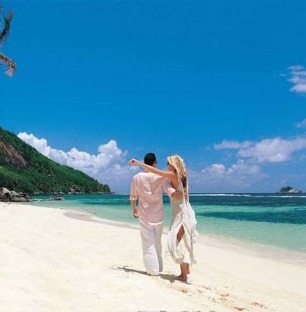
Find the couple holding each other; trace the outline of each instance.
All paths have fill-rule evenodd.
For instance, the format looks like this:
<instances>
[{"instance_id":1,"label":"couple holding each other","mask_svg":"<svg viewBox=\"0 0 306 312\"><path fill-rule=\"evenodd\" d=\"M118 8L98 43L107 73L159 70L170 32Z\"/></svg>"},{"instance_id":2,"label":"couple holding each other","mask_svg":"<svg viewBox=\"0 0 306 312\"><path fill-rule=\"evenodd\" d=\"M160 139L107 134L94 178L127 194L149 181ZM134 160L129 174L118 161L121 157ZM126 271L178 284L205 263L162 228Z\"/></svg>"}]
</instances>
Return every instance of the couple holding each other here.
<instances>
[{"instance_id":1,"label":"couple holding each other","mask_svg":"<svg viewBox=\"0 0 306 312\"><path fill-rule=\"evenodd\" d=\"M133 177L130 194L130 200L134 217L139 217L144 264L148 275L158 276L163 269L162 251L161 240L162 235L164 218L163 199L163 191L165 191L170 198L172 211L172 218L170 228L167 237L167 252L171 255L175 262L180 264L181 273L178 277L179 280L186 282L187 276L190 272L189 266L195 263L193 251L193 244L197 235L195 214L189 203L187 176L185 165L183 159L178 155L169 156L167 159L168 171L160 170L156 168L157 163L155 153L147 153L144 158L144 163L134 159L129 160L129 165L136 165L141 167L145 170L137 174ZM136 205L138 199L138 209Z\"/></svg>"}]
</instances>

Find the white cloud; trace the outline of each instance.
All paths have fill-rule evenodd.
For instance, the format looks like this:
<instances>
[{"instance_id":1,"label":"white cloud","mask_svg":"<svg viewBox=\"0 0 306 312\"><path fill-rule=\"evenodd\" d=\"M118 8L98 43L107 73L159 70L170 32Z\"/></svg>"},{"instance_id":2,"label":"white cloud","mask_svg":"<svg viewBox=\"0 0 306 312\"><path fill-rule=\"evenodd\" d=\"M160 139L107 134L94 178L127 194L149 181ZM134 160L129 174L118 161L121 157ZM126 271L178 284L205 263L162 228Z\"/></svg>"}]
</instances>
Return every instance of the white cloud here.
<instances>
[{"instance_id":1,"label":"white cloud","mask_svg":"<svg viewBox=\"0 0 306 312\"><path fill-rule=\"evenodd\" d=\"M131 167L127 164L127 160L125 159L127 152L123 152L118 146L116 140L111 140L105 144L101 144L98 148L98 154L93 155L83 151L80 151L76 148L72 148L70 151L66 152L62 150L55 149L49 146L47 140L43 138L39 139L32 134L28 134L24 132L18 134L18 137L36 149L42 154L52 160L61 164L80 170L104 184L109 184L112 190L116 186L116 192L126 190L126 186L129 185L132 176L135 172L135 167Z\"/></svg>"},{"instance_id":2,"label":"white cloud","mask_svg":"<svg viewBox=\"0 0 306 312\"><path fill-rule=\"evenodd\" d=\"M252 145L252 142L248 141L239 142L237 141L232 141L224 140L219 144L214 144L214 149L218 150L223 149L235 149L244 148L250 146L251 143Z\"/></svg>"},{"instance_id":3,"label":"white cloud","mask_svg":"<svg viewBox=\"0 0 306 312\"><path fill-rule=\"evenodd\" d=\"M300 137L290 140L283 139L279 137L269 139L265 139L261 141L257 142L245 141L241 143L237 142L231 145L229 144L224 144L224 142L232 142L230 141L224 141L220 144L215 144L213 148L218 149L234 148L239 150L237 154L238 158L247 158L251 159L256 162L261 163L266 162L270 162L274 163L287 161L291 159L293 153L301 150L306 149L306 137Z\"/></svg>"},{"instance_id":4,"label":"white cloud","mask_svg":"<svg viewBox=\"0 0 306 312\"><path fill-rule=\"evenodd\" d=\"M233 191L242 190L246 191L250 188L257 182L263 179L264 175L258 165L249 163L244 160L239 159L236 163L227 168L224 164L213 164L201 170L201 172L189 171L189 175L190 183L196 189L201 187L208 191L212 191L221 192L230 190Z\"/></svg>"},{"instance_id":5,"label":"white cloud","mask_svg":"<svg viewBox=\"0 0 306 312\"><path fill-rule=\"evenodd\" d=\"M188 169L190 188L192 191L219 192L229 192L253 191L257 184L257 190L266 188L271 190L271 186L267 181L267 175L261 171L260 164L265 163L278 163L290 160L295 152L306 149L306 137L301 136L293 139L283 139L279 137L269 139L265 139L257 142L249 141L233 141L225 140L220 143L214 145L214 150L231 149L236 151L237 160L234 164L226 165L220 162L215 163L202 169ZM84 172L102 183L108 184L112 190L118 193L128 193L132 177L135 173L139 171L139 167L129 166L127 163L127 152L121 150L115 140L110 141L97 147L97 154L92 154L80 150L75 147L68 151L59 150L49 146L46 139L35 137L33 134L21 133L18 136L47 157L61 164L67 165ZM272 186L277 189L280 183L278 179Z\"/></svg>"},{"instance_id":6,"label":"white cloud","mask_svg":"<svg viewBox=\"0 0 306 312\"><path fill-rule=\"evenodd\" d=\"M243 191L249 191L253 192L255 188L261 191L265 189L271 190L273 187L277 191L281 184L278 174L277 178L270 176L262 171L261 164L272 163L279 163L286 162L292 159L295 153L306 150L306 136L300 136L295 138L285 139L278 137L265 139L258 141L233 141L225 140L218 144L214 144L214 150L232 149L236 151L237 162L228 166L221 163L216 163L202 169L200 173L194 172L191 173L194 180L194 186L197 188L203 187L214 192ZM299 152L295 160L301 160L303 156ZM299 126L306 126L306 118ZM269 170L266 164L265 168Z\"/></svg>"},{"instance_id":7,"label":"white cloud","mask_svg":"<svg viewBox=\"0 0 306 312\"><path fill-rule=\"evenodd\" d=\"M201 171L202 173L210 175L212 177L224 178L226 176L233 176L237 177L237 175L241 176L245 176L256 175L260 173L260 169L258 165L246 163L244 160L239 159L236 164L234 164L230 167L227 170L224 164L214 164L210 166L205 168Z\"/></svg>"},{"instance_id":8,"label":"white cloud","mask_svg":"<svg viewBox=\"0 0 306 312\"><path fill-rule=\"evenodd\" d=\"M278 137L271 139L265 139L259 142L255 143L251 146L247 148L239 150L238 155L240 157L247 158L251 158L258 162L282 162L287 161L291 159L293 153L300 150L306 149L306 138L298 138L290 140L286 140Z\"/></svg>"},{"instance_id":9,"label":"white cloud","mask_svg":"<svg viewBox=\"0 0 306 312\"><path fill-rule=\"evenodd\" d=\"M304 119L304 120L298 123L297 122L295 126L298 128L305 128L306 126L306 119Z\"/></svg>"},{"instance_id":10,"label":"white cloud","mask_svg":"<svg viewBox=\"0 0 306 312\"><path fill-rule=\"evenodd\" d=\"M18 137L30 145L36 148L37 151L46 156L50 153L50 148L47 144L47 140L43 139L39 139L37 138L32 134L30 134L30 135L24 132L18 134Z\"/></svg>"},{"instance_id":11,"label":"white cloud","mask_svg":"<svg viewBox=\"0 0 306 312\"><path fill-rule=\"evenodd\" d=\"M257 176L261 174L261 171L259 166L255 164L250 164L246 162L243 160L239 159L236 164L233 164L228 170L228 174L231 175L237 175L244 178L244 177Z\"/></svg>"},{"instance_id":12,"label":"white cloud","mask_svg":"<svg viewBox=\"0 0 306 312\"><path fill-rule=\"evenodd\" d=\"M226 171L226 169L224 165L222 164L214 164L208 167L203 169L202 172L205 173L215 175L213 174L219 175L223 175Z\"/></svg>"},{"instance_id":13,"label":"white cloud","mask_svg":"<svg viewBox=\"0 0 306 312\"><path fill-rule=\"evenodd\" d=\"M305 68L301 65L296 65L294 66L290 66L288 69L290 73L290 78L287 80L294 84L293 87L290 88L290 91L298 93L306 93L306 72Z\"/></svg>"}]
</instances>

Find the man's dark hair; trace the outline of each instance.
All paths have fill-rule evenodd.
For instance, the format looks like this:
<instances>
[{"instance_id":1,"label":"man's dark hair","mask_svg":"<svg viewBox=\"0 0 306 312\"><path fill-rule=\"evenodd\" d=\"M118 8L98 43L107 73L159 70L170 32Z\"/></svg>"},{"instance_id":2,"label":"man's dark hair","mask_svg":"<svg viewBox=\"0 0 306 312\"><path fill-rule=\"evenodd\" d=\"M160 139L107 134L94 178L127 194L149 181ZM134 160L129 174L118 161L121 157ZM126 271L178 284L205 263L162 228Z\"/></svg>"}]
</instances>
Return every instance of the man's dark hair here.
<instances>
[{"instance_id":1,"label":"man's dark hair","mask_svg":"<svg viewBox=\"0 0 306 312\"><path fill-rule=\"evenodd\" d=\"M147 153L144 158L144 163L151 166L155 163L153 162L156 162L156 155L153 153Z\"/></svg>"}]
</instances>

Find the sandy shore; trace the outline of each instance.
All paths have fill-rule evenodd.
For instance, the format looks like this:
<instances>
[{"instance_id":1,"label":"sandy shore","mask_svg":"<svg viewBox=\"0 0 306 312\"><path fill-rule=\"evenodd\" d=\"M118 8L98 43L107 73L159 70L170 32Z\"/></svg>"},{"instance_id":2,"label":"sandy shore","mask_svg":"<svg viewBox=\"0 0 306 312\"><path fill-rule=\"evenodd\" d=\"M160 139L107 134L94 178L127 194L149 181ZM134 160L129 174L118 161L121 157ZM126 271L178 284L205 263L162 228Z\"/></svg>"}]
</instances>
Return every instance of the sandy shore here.
<instances>
[{"instance_id":1,"label":"sandy shore","mask_svg":"<svg viewBox=\"0 0 306 312\"><path fill-rule=\"evenodd\" d=\"M165 269L161 277L150 277L145 274L144 269L138 229L130 228L92 221L89 215L57 209L51 209L11 203L0 203L0 311L8 312L13 311L61 311L193 311L218 312L227 311L263 311L290 312L306 311L306 263L300 260L296 263L273 257L260 255L215 239L201 237L195 246L198 263L192 269L189 284L179 282L174 278L179 272L178 266L169 258L165 257Z\"/></svg>"}]
</instances>

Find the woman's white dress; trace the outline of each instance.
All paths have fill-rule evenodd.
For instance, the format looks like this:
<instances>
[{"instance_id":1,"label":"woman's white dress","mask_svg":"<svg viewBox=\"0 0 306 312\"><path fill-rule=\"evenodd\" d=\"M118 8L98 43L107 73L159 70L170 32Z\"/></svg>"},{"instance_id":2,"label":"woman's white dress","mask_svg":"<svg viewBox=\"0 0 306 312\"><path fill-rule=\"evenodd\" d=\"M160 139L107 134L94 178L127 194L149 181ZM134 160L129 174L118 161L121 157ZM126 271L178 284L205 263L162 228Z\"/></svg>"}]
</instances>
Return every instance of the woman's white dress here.
<instances>
[{"instance_id":1,"label":"woman's white dress","mask_svg":"<svg viewBox=\"0 0 306 312\"><path fill-rule=\"evenodd\" d=\"M192 265L192 264L196 263L193 250L193 245L195 241L198 234L196 230L196 222L195 214L189 202L185 200L184 196L182 196L182 199L177 199L171 198L172 218L170 228L167 237L167 253L171 255L171 256L175 262L180 264L184 262ZM182 225L184 228L184 235L179 243L177 239L177 234ZM181 181L177 190L184 195L184 190Z\"/></svg>"}]
</instances>

